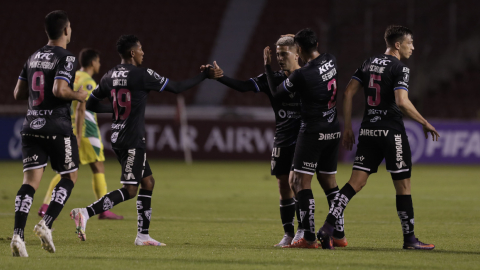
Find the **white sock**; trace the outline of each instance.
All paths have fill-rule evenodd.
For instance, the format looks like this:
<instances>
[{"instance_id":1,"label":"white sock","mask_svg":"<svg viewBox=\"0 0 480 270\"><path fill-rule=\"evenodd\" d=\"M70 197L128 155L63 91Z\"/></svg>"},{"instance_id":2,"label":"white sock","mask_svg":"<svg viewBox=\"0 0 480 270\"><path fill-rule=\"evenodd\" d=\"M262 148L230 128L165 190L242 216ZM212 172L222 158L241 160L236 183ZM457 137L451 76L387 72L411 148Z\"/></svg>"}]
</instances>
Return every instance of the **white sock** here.
<instances>
[{"instance_id":1,"label":"white sock","mask_svg":"<svg viewBox=\"0 0 480 270\"><path fill-rule=\"evenodd\" d=\"M88 212L86 208L81 208L81 212L84 217L86 221L90 218Z\"/></svg>"}]
</instances>

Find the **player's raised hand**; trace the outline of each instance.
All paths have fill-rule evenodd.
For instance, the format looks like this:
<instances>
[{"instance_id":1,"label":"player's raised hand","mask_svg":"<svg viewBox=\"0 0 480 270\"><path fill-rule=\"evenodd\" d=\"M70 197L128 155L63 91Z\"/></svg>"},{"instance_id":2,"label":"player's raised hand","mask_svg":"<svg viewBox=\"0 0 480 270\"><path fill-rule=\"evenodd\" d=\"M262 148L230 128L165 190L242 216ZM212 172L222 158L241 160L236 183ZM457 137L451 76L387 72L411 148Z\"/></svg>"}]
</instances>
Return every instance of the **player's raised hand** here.
<instances>
[{"instance_id":1,"label":"player's raised hand","mask_svg":"<svg viewBox=\"0 0 480 270\"><path fill-rule=\"evenodd\" d=\"M345 129L343 133L342 144L345 148L346 150L351 151L353 146L354 143L355 145L355 137L353 132L352 129Z\"/></svg>"},{"instance_id":2,"label":"player's raised hand","mask_svg":"<svg viewBox=\"0 0 480 270\"><path fill-rule=\"evenodd\" d=\"M77 92L77 97L76 101L77 100L82 103L85 102L86 99L88 95L88 91L83 90L83 85L81 86L80 87Z\"/></svg>"},{"instance_id":3,"label":"player's raised hand","mask_svg":"<svg viewBox=\"0 0 480 270\"><path fill-rule=\"evenodd\" d=\"M431 124L427 122L424 126L423 124L423 129L425 136L426 139L428 139L428 133L431 133L432 137L432 141L438 141L438 139L440 136L438 132L436 130Z\"/></svg>"},{"instance_id":4,"label":"player's raised hand","mask_svg":"<svg viewBox=\"0 0 480 270\"><path fill-rule=\"evenodd\" d=\"M267 46L266 48L265 46L264 53L264 65L270 65L271 63L271 50L269 46Z\"/></svg>"}]
</instances>

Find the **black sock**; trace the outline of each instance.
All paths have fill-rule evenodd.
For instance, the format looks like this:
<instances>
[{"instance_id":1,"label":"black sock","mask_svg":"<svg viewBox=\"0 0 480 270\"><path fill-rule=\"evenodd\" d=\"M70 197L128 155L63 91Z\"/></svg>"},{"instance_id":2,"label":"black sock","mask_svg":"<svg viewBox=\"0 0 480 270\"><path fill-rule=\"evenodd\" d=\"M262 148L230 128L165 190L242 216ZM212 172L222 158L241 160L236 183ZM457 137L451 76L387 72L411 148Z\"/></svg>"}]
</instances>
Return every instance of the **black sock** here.
<instances>
[{"instance_id":1,"label":"black sock","mask_svg":"<svg viewBox=\"0 0 480 270\"><path fill-rule=\"evenodd\" d=\"M138 232L142 234L149 234L149 229L151 216L152 212L151 205L151 201L152 191L142 189L141 188L137 197L136 208L137 206L137 214L138 218L137 221Z\"/></svg>"},{"instance_id":2,"label":"black sock","mask_svg":"<svg viewBox=\"0 0 480 270\"><path fill-rule=\"evenodd\" d=\"M87 207L86 207L89 217L99 214L111 209L112 208L116 205L129 199L130 199L130 196L126 188L122 188L108 193L104 196Z\"/></svg>"},{"instance_id":3,"label":"black sock","mask_svg":"<svg viewBox=\"0 0 480 270\"><path fill-rule=\"evenodd\" d=\"M315 203L312 190L310 189L305 189L297 192L297 199L299 204L300 212L300 216L302 221L302 225L304 229L304 236L305 240L310 241L315 241L315 224L314 219L315 207Z\"/></svg>"},{"instance_id":4,"label":"black sock","mask_svg":"<svg viewBox=\"0 0 480 270\"><path fill-rule=\"evenodd\" d=\"M53 222L58 216L63 208L69 197L74 186L74 183L70 179L62 178L52 191L52 195L50 203L46 212L43 218L47 227L51 229Z\"/></svg>"},{"instance_id":5,"label":"black sock","mask_svg":"<svg viewBox=\"0 0 480 270\"><path fill-rule=\"evenodd\" d=\"M298 201L296 197L292 198L295 200L295 212L297 219L297 223L298 225L297 230L303 230L303 228L300 216L300 209Z\"/></svg>"},{"instance_id":6,"label":"black sock","mask_svg":"<svg viewBox=\"0 0 480 270\"><path fill-rule=\"evenodd\" d=\"M333 203L330 208L329 213L327 217L326 222L332 226L332 231L328 233L334 234L333 233L333 229L336 225L338 220L343 219L343 217L344 211L348 203L353 197L356 193L352 186L348 183L344 185L344 186L335 196Z\"/></svg>"},{"instance_id":7,"label":"black sock","mask_svg":"<svg viewBox=\"0 0 480 270\"><path fill-rule=\"evenodd\" d=\"M280 211L281 219L283 226L285 234L286 234L292 237L294 236L294 229L295 207L295 201L292 197L291 199L280 200Z\"/></svg>"},{"instance_id":8,"label":"black sock","mask_svg":"<svg viewBox=\"0 0 480 270\"><path fill-rule=\"evenodd\" d=\"M412 242L415 240L414 231L414 213L412 200L411 195L396 195L396 203L397 213L400 219L402 227L405 242Z\"/></svg>"},{"instance_id":9,"label":"black sock","mask_svg":"<svg viewBox=\"0 0 480 270\"><path fill-rule=\"evenodd\" d=\"M27 184L23 184L17 193L15 200L15 217L14 230L14 234L20 235L21 238L24 239L24 230L29 212L32 205L34 196L35 190L32 186Z\"/></svg>"},{"instance_id":10,"label":"black sock","mask_svg":"<svg viewBox=\"0 0 480 270\"><path fill-rule=\"evenodd\" d=\"M345 237L344 228L344 219L342 214L342 217L336 221L335 226L334 233L333 231L333 236L338 239L341 239ZM337 193L339 193L339 189L338 186L336 187L326 191L325 192L327 198L328 206L329 204L329 209L332 204Z\"/></svg>"}]
</instances>

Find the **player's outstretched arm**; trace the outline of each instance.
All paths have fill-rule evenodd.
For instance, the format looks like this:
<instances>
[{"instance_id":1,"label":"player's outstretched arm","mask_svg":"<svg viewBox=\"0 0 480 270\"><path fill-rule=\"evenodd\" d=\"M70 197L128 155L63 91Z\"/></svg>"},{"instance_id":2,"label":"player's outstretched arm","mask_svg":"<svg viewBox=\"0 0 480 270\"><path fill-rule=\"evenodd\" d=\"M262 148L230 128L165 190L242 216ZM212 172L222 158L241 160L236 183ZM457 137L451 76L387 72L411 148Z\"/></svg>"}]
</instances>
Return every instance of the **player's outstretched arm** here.
<instances>
[{"instance_id":1,"label":"player's outstretched arm","mask_svg":"<svg viewBox=\"0 0 480 270\"><path fill-rule=\"evenodd\" d=\"M178 82L169 80L164 90L170 92L177 94L181 93L193 87L201 82L207 78L209 70L210 67L209 67L205 69L199 74L194 77Z\"/></svg>"},{"instance_id":2,"label":"player's outstretched arm","mask_svg":"<svg viewBox=\"0 0 480 270\"><path fill-rule=\"evenodd\" d=\"M76 100L80 102L85 102L86 98L87 98L88 92L84 90L83 91L83 87L80 87L78 91L74 91L69 87L68 82L62 79L56 79L54 82L53 88L52 90L55 97L66 100Z\"/></svg>"},{"instance_id":3,"label":"player's outstretched arm","mask_svg":"<svg viewBox=\"0 0 480 270\"><path fill-rule=\"evenodd\" d=\"M100 99L99 99L92 94L91 94L86 104L86 109L90 111L92 111L96 113L112 113L114 112L113 108L111 104L104 104L100 103Z\"/></svg>"},{"instance_id":4,"label":"player's outstretched arm","mask_svg":"<svg viewBox=\"0 0 480 270\"><path fill-rule=\"evenodd\" d=\"M344 96L343 106L344 120L344 132L342 141L342 145L348 150L351 151L353 146L355 143L355 137L352 128L351 115L352 117L352 103L353 97L358 91L362 86L357 80L351 79L345 91Z\"/></svg>"},{"instance_id":5,"label":"player's outstretched arm","mask_svg":"<svg viewBox=\"0 0 480 270\"><path fill-rule=\"evenodd\" d=\"M407 90L402 89L396 89L395 92L395 99L397 105L403 113L423 126L423 129L426 139L428 138L428 133L431 133L433 141L437 141L440 136L434 127L425 119L422 116L416 109L409 99Z\"/></svg>"},{"instance_id":6,"label":"player's outstretched arm","mask_svg":"<svg viewBox=\"0 0 480 270\"><path fill-rule=\"evenodd\" d=\"M216 79L219 82L237 91L242 92L256 91L256 89L254 85L250 80L244 81L239 80L228 77L224 75L223 76L223 71L218 65L215 60L214 63L214 68L209 70L212 75L209 75L209 79L210 78ZM217 78L215 77L219 76L214 74L215 70L221 71L221 76Z\"/></svg>"},{"instance_id":7,"label":"player's outstretched arm","mask_svg":"<svg viewBox=\"0 0 480 270\"><path fill-rule=\"evenodd\" d=\"M18 79L17 82L16 86L14 90L14 96L15 100L28 100L29 95L28 90L28 82L23 80Z\"/></svg>"},{"instance_id":8,"label":"player's outstretched arm","mask_svg":"<svg viewBox=\"0 0 480 270\"><path fill-rule=\"evenodd\" d=\"M272 96L276 98L277 97L285 96L289 94L291 93L285 89L285 81L279 85L277 86L275 85L274 80L274 76L273 71L271 67L271 50L269 46L265 47L263 56L264 56L265 73L266 73L268 83Z\"/></svg>"}]
</instances>

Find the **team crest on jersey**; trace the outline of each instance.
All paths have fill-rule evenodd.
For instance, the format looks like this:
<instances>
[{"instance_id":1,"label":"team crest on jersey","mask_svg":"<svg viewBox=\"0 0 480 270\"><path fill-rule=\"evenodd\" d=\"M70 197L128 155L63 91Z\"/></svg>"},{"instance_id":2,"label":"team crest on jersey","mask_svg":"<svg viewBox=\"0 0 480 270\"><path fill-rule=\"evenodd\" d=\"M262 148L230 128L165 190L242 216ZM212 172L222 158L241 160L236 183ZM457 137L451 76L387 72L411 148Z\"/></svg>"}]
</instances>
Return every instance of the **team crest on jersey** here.
<instances>
[{"instance_id":1,"label":"team crest on jersey","mask_svg":"<svg viewBox=\"0 0 480 270\"><path fill-rule=\"evenodd\" d=\"M33 120L30 125L31 128L35 130L41 129L41 128L45 126L46 122L46 119L42 118L38 118L34 120Z\"/></svg>"},{"instance_id":2,"label":"team crest on jersey","mask_svg":"<svg viewBox=\"0 0 480 270\"><path fill-rule=\"evenodd\" d=\"M75 61L75 57L73 56L67 56L66 61L69 62L74 62Z\"/></svg>"},{"instance_id":3,"label":"team crest on jersey","mask_svg":"<svg viewBox=\"0 0 480 270\"><path fill-rule=\"evenodd\" d=\"M64 68L68 71L72 71L73 69L73 63L71 62L67 62L64 67L66 67Z\"/></svg>"},{"instance_id":4,"label":"team crest on jersey","mask_svg":"<svg viewBox=\"0 0 480 270\"><path fill-rule=\"evenodd\" d=\"M409 74L407 73L405 73L403 79L404 82L408 82L409 80Z\"/></svg>"},{"instance_id":5,"label":"team crest on jersey","mask_svg":"<svg viewBox=\"0 0 480 270\"><path fill-rule=\"evenodd\" d=\"M94 87L90 84L89 84L86 86L87 90L92 90L93 88Z\"/></svg>"}]
</instances>

